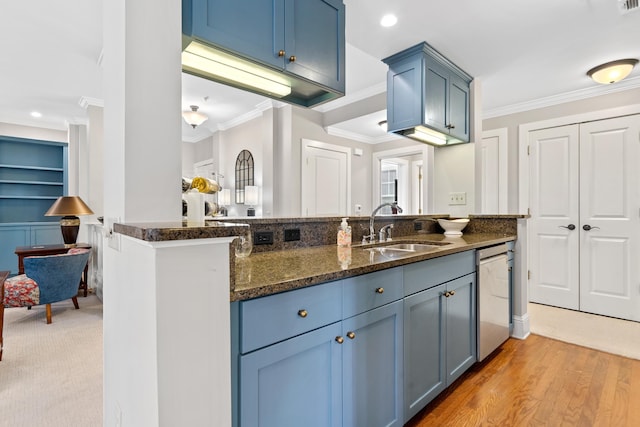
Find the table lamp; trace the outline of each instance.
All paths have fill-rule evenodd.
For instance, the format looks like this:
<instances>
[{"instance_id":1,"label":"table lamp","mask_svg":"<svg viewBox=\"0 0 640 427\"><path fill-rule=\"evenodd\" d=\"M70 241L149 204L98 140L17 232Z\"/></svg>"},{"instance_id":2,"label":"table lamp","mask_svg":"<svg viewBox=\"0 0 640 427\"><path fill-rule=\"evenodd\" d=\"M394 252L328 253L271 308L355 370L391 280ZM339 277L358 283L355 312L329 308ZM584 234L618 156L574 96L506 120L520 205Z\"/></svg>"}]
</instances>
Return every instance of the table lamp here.
<instances>
[{"instance_id":1,"label":"table lamp","mask_svg":"<svg viewBox=\"0 0 640 427\"><path fill-rule=\"evenodd\" d=\"M259 199L259 188L256 186L244 186L245 193L245 197L244 204L248 206L247 211L247 216L255 216L255 210L254 206L258 205Z\"/></svg>"},{"instance_id":2,"label":"table lamp","mask_svg":"<svg viewBox=\"0 0 640 427\"><path fill-rule=\"evenodd\" d=\"M82 200L79 196L60 196L44 215L47 216L62 216L60 223L65 247L75 247L80 224L80 220L77 215L90 215L94 213Z\"/></svg>"}]
</instances>

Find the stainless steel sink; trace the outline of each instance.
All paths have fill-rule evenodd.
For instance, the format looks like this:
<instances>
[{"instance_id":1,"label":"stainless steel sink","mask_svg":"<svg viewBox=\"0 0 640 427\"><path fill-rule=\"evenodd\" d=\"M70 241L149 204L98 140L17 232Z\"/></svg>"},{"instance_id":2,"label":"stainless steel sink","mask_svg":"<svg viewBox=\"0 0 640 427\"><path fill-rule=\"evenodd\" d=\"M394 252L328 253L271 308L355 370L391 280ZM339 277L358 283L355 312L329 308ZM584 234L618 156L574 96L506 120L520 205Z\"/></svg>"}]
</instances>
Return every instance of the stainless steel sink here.
<instances>
[{"instance_id":1,"label":"stainless steel sink","mask_svg":"<svg viewBox=\"0 0 640 427\"><path fill-rule=\"evenodd\" d=\"M423 243L398 243L394 244L381 244L377 246L369 247L364 249L370 252L372 256L377 255L387 259L396 259L408 257L440 249L448 243L437 243L433 244Z\"/></svg>"},{"instance_id":2,"label":"stainless steel sink","mask_svg":"<svg viewBox=\"0 0 640 427\"><path fill-rule=\"evenodd\" d=\"M416 252L429 251L439 249L444 245L440 245L417 243L398 243L396 244L388 245L383 247L390 249L404 250Z\"/></svg>"}]
</instances>

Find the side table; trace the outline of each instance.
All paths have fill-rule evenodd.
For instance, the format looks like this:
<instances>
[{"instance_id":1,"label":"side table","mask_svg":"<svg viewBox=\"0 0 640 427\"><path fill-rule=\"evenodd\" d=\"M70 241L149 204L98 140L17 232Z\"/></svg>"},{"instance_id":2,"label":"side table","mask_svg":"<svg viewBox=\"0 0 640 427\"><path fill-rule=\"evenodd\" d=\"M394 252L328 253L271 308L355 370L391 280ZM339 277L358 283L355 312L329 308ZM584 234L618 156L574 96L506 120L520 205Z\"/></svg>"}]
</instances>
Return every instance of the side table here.
<instances>
[{"instance_id":1,"label":"side table","mask_svg":"<svg viewBox=\"0 0 640 427\"><path fill-rule=\"evenodd\" d=\"M34 256L41 256L62 254L67 252L70 248L65 246L64 244L56 244L54 245L20 246L15 249L15 253L18 257L18 274L24 274L24 263L23 261L25 257ZM84 269L79 286L79 290L83 290L84 297L87 297L88 291L88 262ZM92 249L91 245L84 243L78 243L75 248L88 249Z\"/></svg>"}]
</instances>

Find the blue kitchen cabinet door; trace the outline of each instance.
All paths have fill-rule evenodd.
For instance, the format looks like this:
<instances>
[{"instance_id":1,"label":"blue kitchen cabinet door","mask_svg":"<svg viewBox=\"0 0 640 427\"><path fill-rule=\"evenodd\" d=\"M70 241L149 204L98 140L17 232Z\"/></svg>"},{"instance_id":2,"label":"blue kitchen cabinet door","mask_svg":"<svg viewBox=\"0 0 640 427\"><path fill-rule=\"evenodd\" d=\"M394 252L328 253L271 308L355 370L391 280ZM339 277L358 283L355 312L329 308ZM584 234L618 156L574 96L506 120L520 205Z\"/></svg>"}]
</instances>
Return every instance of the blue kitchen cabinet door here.
<instances>
[{"instance_id":1,"label":"blue kitchen cabinet door","mask_svg":"<svg viewBox=\"0 0 640 427\"><path fill-rule=\"evenodd\" d=\"M216 45L225 50L237 53L280 69L284 68L284 57L277 55L279 51L285 49L285 31L284 14L285 0L183 0L183 32L187 35Z\"/></svg>"},{"instance_id":2,"label":"blue kitchen cabinet door","mask_svg":"<svg viewBox=\"0 0 640 427\"><path fill-rule=\"evenodd\" d=\"M389 64L389 69L387 75L387 124L388 132L406 129L412 127L417 123L422 123L422 117L424 113L422 96L424 60L420 54L403 59L395 63Z\"/></svg>"},{"instance_id":3,"label":"blue kitchen cabinet door","mask_svg":"<svg viewBox=\"0 0 640 427\"><path fill-rule=\"evenodd\" d=\"M404 416L407 421L411 418L446 388L445 343L444 335L445 329L445 304L443 295L446 290L446 285L439 285L404 298Z\"/></svg>"},{"instance_id":4,"label":"blue kitchen cabinet door","mask_svg":"<svg viewBox=\"0 0 640 427\"><path fill-rule=\"evenodd\" d=\"M477 337L476 320L476 279L475 274L470 274L446 283L445 301L446 305L445 331L447 386L451 384L470 367L477 361L477 350L476 341Z\"/></svg>"},{"instance_id":5,"label":"blue kitchen cabinet door","mask_svg":"<svg viewBox=\"0 0 640 427\"><path fill-rule=\"evenodd\" d=\"M345 92L345 7L342 0L286 0L285 19L285 53L284 57L285 67L287 71L310 81L343 93Z\"/></svg>"},{"instance_id":6,"label":"blue kitchen cabinet door","mask_svg":"<svg viewBox=\"0 0 640 427\"><path fill-rule=\"evenodd\" d=\"M449 133L447 126L449 122L449 95L450 77L449 79L450 72L447 68L434 59L427 56L425 60L425 123L431 127L439 130L445 133Z\"/></svg>"},{"instance_id":7,"label":"blue kitchen cabinet door","mask_svg":"<svg viewBox=\"0 0 640 427\"><path fill-rule=\"evenodd\" d=\"M342 425L342 349L344 344L339 344L335 338L341 335L341 322L335 323L240 357L240 425L246 427L297 427L302 425L306 427L337 427Z\"/></svg>"},{"instance_id":8,"label":"blue kitchen cabinet door","mask_svg":"<svg viewBox=\"0 0 640 427\"><path fill-rule=\"evenodd\" d=\"M403 349L403 301L400 300L361 314L343 321L342 334L344 338L343 349L343 393L343 426L348 427L365 426L369 427L388 426L403 426L403 390L402 383Z\"/></svg>"},{"instance_id":9,"label":"blue kitchen cabinet door","mask_svg":"<svg viewBox=\"0 0 640 427\"><path fill-rule=\"evenodd\" d=\"M462 141L470 141L470 87L469 83L458 76L454 73L452 73L449 80L448 115L449 134L454 137Z\"/></svg>"}]
</instances>

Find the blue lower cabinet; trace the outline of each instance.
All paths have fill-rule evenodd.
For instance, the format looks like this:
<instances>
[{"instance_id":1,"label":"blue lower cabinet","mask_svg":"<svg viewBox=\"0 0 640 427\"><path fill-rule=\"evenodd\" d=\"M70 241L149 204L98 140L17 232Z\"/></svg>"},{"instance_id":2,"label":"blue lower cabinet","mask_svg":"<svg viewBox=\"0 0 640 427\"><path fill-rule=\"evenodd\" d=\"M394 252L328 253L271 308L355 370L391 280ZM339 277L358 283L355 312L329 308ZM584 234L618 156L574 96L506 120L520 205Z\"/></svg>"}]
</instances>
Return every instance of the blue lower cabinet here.
<instances>
[{"instance_id":1,"label":"blue lower cabinet","mask_svg":"<svg viewBox=\"0 0 640 427\"><path fill-rule=\"evenodd\" d=\"M476 328L475 273L464 276L406 297L404 301L404 326L405 330L404 353L404 361L405 421L410 419L476 362Z\"/></svg>"},{"instance_id":2,"label":"blue lower cabinet","mask_svg":"<svg viewBox=\"0 0 640 427\"><path fill-rule=\"evenodd\" d=\"M403 426L403 400L402 377L403 355L403 304L400 300L342 321L342 331L344 339L343 350L343 426L348 427L368 426L366 427Z\"/></svg>"},{"instance_id":3,"label":"blue lower cabinet","mask_svg":"<svg viewBox=\"0 0 640 427\"><path fill-rule=\"evenodd\" d=\"M409 420L441 392L446 388L445 351L444 337L445 325L445 304L443 295L446 291L446 285L440 285L412 295L404 299L404 382L405 420Z\"/></svg>"},{"instance_id":4,"label":"blue lower cabinet","mask_svg":"<svg viewBox=\"0 0 640 427\"><path fill-rule=\"evenodd\" d=\"M335 340L341 335L341 323L338 322L240 357L240 425L255 427L297 427L301 425L308 427L337 427L342 425L342 345Z\"/></svg>"},{"instance_id":5,"label":"blue lower cabinet","mask_svg":"<svg viewBox=\"0 0 640 427\"><path fill-rule=\"evenodd\" d=\"M446 308L445 339L447 386L451 384L470 367L474 364L477 358L476 335L476 294L475 274L470 274L447 283L445 295Z\"/></svg>"}]
</instances>

